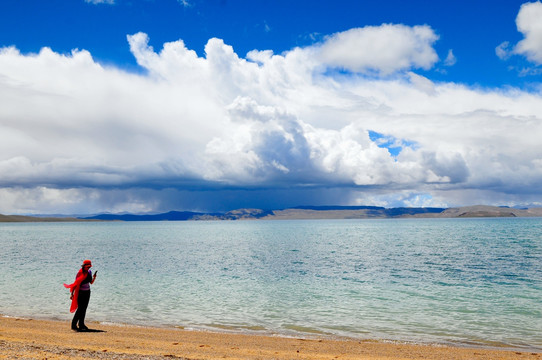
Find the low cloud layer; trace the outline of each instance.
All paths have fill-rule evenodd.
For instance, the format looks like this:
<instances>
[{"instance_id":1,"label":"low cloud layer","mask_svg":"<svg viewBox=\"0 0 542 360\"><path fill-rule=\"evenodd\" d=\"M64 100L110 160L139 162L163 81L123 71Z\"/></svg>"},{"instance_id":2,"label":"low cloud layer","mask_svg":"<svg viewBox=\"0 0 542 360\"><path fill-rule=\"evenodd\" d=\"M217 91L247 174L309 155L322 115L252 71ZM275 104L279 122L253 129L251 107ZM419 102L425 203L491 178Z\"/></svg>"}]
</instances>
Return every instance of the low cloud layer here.
<instances>
[{"instance_id":1,"label":"low cloud layer","mask_svg":"<svg viewBox=\"0 0 542 360\"><path fill-rule=\"evenodd\" d=\"M185 46L182 40L167 43L158 51L149 46L149 38L144 32L127 36L127 42L143 73L133 73L97 63L89 52L80 49L64 55L45 47L37 54L21 54L14 46L0 50L0 213L89 213L106 211L225 210L237 207L260 207L275 208L305 204L359 204L389 206L450 206L476 203L541 205L539 195L542 191L542 93L508 89L480 89L452 83L436 83L416 73L417 69L429 69L440 63L452 67L456 60L451 50L440 60L433 46L439 38L429 26L387 25L359 28L331 35L320 43L279 54L255 50L243 57L221 39L209 39L203 57ZM530 42L517 44L517 51L535 62L542 51ZM525 41L537 36L531 21L518 18L518 23L525 21Z\"/></svg>"}]
</instances>

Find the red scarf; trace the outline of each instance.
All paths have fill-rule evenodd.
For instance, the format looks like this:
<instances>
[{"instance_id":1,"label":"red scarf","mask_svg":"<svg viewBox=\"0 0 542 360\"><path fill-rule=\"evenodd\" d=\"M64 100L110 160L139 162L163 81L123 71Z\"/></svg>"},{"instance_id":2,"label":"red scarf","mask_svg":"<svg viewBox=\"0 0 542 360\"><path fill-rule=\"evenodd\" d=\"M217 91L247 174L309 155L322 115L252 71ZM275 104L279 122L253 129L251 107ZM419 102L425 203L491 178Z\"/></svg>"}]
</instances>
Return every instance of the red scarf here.
<instances>
[{"instance_id":1,"label":"red scarf","mask_svg":"<svg viewBox=\"0 0 542 360\"><path fill-rule=\"evenodd\" d=\"M77 302L80 286L83 280L88 276L88 272L84 275L82 269L80 269L77 274L75 282L71 284L64 284L63 283L64 287L69 288L72 293L73 290L73 295L70 310L71 313L75 312L78 306L78 302Z\"/></svg>"}]
</instances>

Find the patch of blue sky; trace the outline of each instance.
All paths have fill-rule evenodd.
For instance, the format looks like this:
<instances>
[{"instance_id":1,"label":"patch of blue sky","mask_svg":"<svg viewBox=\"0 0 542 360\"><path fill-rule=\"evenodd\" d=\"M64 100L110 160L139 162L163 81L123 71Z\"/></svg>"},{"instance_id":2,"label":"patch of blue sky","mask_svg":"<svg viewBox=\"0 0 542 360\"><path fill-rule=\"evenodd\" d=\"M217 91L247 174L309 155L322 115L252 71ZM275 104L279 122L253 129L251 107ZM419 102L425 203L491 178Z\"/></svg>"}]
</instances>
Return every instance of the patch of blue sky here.
<instances>
[{"instance_id":1,"label":"patch of blue sky","mask_svg":"<svg viewBox=\"0 0 542 360\"><path fill-rule=\"evenodd\" d=\"M387 149L390 154L395 158L399 155L404 148L408 147L412 148L416 147L416 142L403 139L398 139L391 135L382 134L372 130L368 130L370 140L376 143L378 147Z\"/></svg>"}]
</instances>

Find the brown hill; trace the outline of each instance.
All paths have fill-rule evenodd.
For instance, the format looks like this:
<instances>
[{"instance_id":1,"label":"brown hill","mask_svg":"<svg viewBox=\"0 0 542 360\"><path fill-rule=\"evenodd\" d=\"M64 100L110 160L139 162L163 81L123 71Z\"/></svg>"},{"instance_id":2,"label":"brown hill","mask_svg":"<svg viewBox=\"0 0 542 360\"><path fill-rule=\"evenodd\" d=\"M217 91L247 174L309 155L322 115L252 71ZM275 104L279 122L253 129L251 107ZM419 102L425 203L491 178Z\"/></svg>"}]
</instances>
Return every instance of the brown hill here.
<instances>
[{"instance_id":1,"label":"brown hill","mask_svg":"<svg viewBox=\"0 0 542 360\"><path fill-rule=\"evenodd\" d=\"M0 215L0 222L64 222L85 221L89 221L75 218L47 217L35 217L31 216L11 215Z\"/></svg>"},{"instance_id":2,"label":"brown hill","mask_svg":"<svg viewBox=\"0 0 542 360\"><path fill-rule=\"evenodd\" d=\"M450 208L437 215L437 217L449 217L453 218L468 217L538 217L542 216L542 208L521 209L517 209L506 207L497 207L493 206L477 205L478 206L473 206L454 208Z\"/></svg>"}]
</instances>

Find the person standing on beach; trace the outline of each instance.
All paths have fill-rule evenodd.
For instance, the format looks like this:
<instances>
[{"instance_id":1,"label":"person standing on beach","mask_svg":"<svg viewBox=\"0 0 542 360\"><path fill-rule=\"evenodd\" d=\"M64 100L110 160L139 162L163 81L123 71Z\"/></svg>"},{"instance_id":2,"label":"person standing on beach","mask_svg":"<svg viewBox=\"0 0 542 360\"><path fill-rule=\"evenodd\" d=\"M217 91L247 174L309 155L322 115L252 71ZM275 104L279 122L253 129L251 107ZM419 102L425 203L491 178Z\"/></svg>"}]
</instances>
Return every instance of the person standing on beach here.
<instances>
[{"instance_id":1,"label":"person standing on beach","mask_svg":"<svg viewBox=\"0 0 542 360\"><path fill-rule=\"evenodd\" d=\"M96 278L97 270L93 276L91 270L92 264L90 260L84 260L80 270L78 272L74 283L68 285L64 284L65 287L70 289L70 295L71 303L70 312L75 312L71 325L72 330L79 331L84 331L88 330L84 322L90 297L90 284L93 284Z\"/></svg>"}]
</instances>

